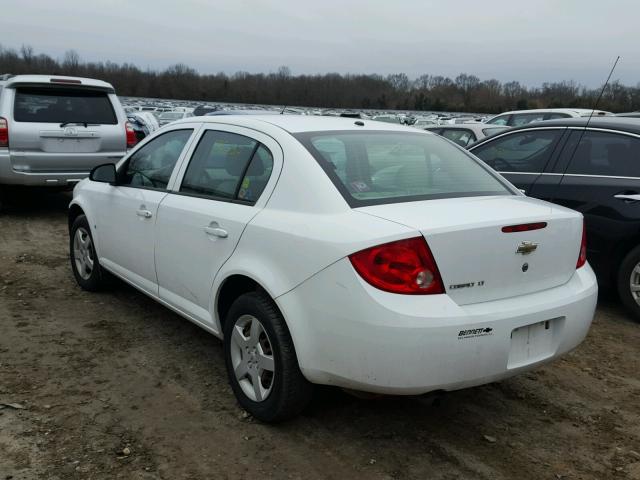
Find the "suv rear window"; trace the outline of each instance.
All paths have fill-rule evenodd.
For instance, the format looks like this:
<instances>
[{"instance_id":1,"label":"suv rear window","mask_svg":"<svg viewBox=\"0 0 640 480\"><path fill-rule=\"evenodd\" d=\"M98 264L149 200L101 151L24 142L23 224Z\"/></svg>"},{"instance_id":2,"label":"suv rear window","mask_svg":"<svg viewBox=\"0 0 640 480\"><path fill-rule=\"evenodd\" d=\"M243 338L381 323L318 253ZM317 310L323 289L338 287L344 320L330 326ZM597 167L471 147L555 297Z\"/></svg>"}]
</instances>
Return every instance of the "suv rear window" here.
<instances>
[{"instance_id":1,"label":"suv rear window","mask_svg":"<svg viewBox=\"0 0 640 480\"><path fill-rule=\"evenodd\" d=\"M380 131L372 132L326 131L300 133L294 136L306 147L319 163L349 204L353 207L443 198L494 195L511 195L509 188L466 152L437 136L428 134Z\"/></svg>"},{"instance_id":2,"label":"suv rear window","mask_svg":"<svg viewBox=\"0 0 640 480\"><path fill-rule=\"evenodd\" d=\"M114 125L118 123L112 104L106 92L74 89L44 88L18 88L16 92L14 111L14 120L18 122L63 123L68 122L94 124L109 124Z\"/></svg>"}]
</instances>

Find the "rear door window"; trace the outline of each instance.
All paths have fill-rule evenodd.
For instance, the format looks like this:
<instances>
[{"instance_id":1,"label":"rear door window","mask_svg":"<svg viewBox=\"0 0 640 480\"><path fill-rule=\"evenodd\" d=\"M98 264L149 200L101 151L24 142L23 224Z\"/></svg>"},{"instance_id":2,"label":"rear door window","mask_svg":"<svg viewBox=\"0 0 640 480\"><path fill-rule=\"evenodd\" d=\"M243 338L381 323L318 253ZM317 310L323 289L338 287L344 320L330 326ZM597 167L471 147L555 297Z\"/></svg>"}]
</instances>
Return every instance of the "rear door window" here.
<instances>
[{"instance_id":1,"label":"rear door window","mask_svg":"<svg viewBox=\"0 0 640 480\"><path fill-rule=\"evenodd\" d=\"M193 155L185 173L179 192L221 200L239 200L250 203L254 203L263 191L270 177L273 167L273 158L269 150L263 145L255 140L245 136L227 132L208 130L203 135Z\"/></svg>"},{"instance_id":2,"label":"rear door window","mask_svg":"<svg viewBox=\"0 0 640 480\"><path fill-rule=\"evenodd\" d=\"M606 132L588 131L589 132L573 131L564 151L569 153L573 158L567 169L566 174L575 174L628 177L640 177L640 139L631 136ZM578 139L581 143L576 150L575 146Z\"/></svg>"},{"instance_id":3,"label":"rear door window","mask_svg":"<svg viewBox=\"0 0 640 480\"><path fill-rule=\"evenodd\" d=\"M473 154L477 156L494 169L502 172L541 173L549 160L562 133L562 130L540 130L518 132L500 137L482 144L477 148L472 150Z\"/></svg>"},{"instance_id":4,"label":"rear door window","mask_svg":"<svg viewBox=\"0 0 640 480\"><path fill-rule=\"evenodd\" d=\"M106 92L76 89L44 88L33 88L21 87L16 89L14 109L14 121L21 122L54 123L105 124L114 125L118 123L110 98Z\"/></svg>"}]
</instances>

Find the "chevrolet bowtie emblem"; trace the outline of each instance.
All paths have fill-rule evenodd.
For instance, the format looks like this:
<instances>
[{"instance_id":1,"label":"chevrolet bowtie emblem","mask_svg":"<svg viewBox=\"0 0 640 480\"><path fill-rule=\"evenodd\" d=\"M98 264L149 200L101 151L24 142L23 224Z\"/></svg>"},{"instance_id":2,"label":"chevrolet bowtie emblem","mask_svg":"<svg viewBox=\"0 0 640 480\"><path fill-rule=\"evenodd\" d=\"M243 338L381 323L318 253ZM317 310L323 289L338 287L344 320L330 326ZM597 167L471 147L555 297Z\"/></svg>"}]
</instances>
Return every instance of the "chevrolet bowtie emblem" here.
<instances>
[{"instance_id":1,"label":"chevrolet bowtie emblem","mask_svg":"<svg viewBox=\"0 0 640 480\"><path fill-rule=\"evenodd\" d=\"M521 242L516 251L517 254L527 255L533 252L537 249L538 245L538 244L534 242L524 241L522 242Z\"/></svg>"}]
</instances>

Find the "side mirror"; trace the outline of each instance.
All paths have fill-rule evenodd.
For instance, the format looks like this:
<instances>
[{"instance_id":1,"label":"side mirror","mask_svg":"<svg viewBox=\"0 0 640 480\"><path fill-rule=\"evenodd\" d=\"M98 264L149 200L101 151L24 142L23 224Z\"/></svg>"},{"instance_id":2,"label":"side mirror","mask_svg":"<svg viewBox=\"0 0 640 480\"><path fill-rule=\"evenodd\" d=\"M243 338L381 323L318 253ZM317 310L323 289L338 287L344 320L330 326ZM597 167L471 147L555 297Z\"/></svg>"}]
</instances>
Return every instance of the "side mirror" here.
<instances>
[{"instance_id":1,"label":"side mirror","mask_svg":"<svg viewBox=\"0 0 640 480\"><path fill-rule=\"evenodd\" d=\"M88 178L92 181L112 184L116 184L116 169L114 164L110 163L106 164L100 165L92 169Z\"/></svg>"}]
</instances>

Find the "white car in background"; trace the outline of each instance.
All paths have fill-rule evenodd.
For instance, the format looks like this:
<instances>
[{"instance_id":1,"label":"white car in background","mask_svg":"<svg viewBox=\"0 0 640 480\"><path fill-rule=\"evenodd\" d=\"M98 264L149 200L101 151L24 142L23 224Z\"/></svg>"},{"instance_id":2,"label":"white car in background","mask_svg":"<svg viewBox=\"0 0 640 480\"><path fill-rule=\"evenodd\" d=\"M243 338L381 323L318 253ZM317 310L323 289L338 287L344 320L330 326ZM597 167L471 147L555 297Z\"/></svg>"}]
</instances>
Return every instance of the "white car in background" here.
<instances>
[{"instance_id":1,"label":"white car in background","mask_svg":"<svg viewBox=\"0 0 640 480\"><path fill-rule=\"evenodd\" d=\"M568 108L552 108L548 109L536 109L513 111L503 113L490 118L484 123L495 125L502 125L512 127L519 126L534 122L557 119L587 117L591 115L592 109ZM609 111L593 110L593 116L605 116L614 115Z\"/></svg>"},{"instance_id":2,"label":"white car in background","mask_svg":"<svg viewBox=\"0 0 640 480\"><path fill-rule=\"evenodd\" d=\"M469 146L479 140L506 130L511 127L495 125L488 125L484 123L476 122L471 123L467 123L451 125L445 125L426 127L425 130L438 134L454 142L463 147Z\"/></svg>"},{"instance_id":3,"label":"white car in background","mask_svg":"<svg viewBox=\"0 0 640 480\"><path fill-rule=\"evenodd\" d=\"M184 110L180 111L171 111L160 113L157 118L158 118L158 122L160 127L172 122L186 118L192 117L193 113L191 111Z\"/></svg>"},{"instance_id":4,"label":"white car in background","mask_svg":"<svg viewBox=\"0 0 640 480\"><path fill-rule=\"evenodd\" d=\"M433 134L377 122L328 117L267 115L200 117L175 122L145 140L116 165L102 165L76 187L69 213L71 266L79 286L92 291L101 288L111 273L218 337L222 337L229 380L240 404L259 420L273 422L296 415L310 399L313 383L386 394L420 394L436 390L454 390L500 380L550 361L578 346L587 334L595 308L598 285L587 262L582 216L577 212L525 196L472 155Z\"/></svg>"}]
</instances>

